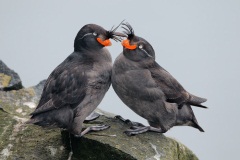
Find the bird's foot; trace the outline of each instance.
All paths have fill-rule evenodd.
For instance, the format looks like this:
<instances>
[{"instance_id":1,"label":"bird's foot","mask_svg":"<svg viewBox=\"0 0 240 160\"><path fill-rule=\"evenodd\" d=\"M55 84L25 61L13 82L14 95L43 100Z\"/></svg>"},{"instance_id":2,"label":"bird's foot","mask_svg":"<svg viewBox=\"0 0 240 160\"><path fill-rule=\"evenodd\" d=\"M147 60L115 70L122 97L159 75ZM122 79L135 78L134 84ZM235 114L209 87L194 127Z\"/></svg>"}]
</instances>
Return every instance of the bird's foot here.
<instances>
[{"instance_id":1,"label":"bird's foot","mask_svg":"<svg viewBox=\"0 0 240 160\"><path fill-rule=\"evenodd\" d=\"M118 119L122 121L124 121L122 122L129 124L127 123L132 122L128 119L125 119L121 116L120 115L116 115L114 118Z\"/></svg>"},{"instance_id":2,"label":"bird's foot","mask_svg":"<svg viewBox=\"0 0 240 160\"><path fill-rule=\"evenodd\" d=\"M88 127L83 131L82 131L80 135L75 135L75 137L81 137L86 134L92 131L101 131L109 128L111 126L105 125L99 125L97 126L92 126Z\"/></svg>"},{"instance_id":3,"label":"bird's foot","mask_svg":"<svg viewBox=\"0 0 240 160\"><path fill-rule=\"evenodd\" d=\"M128 119L124 119L122 116L118 115L114 117L122 121L127 124L130 124L132 126L144 127L146 126L141 123L137 122L132 122L132 121Z\"/></svg>"},{"instance_id":4,"label":"bird's foot","mask_svg":"<svg viewBox=\"0 0 240 160\"><path fill-rule=\"evenodd\" d=\"M165 131L160 128L156 128L149 126L139 127L141 126L132 126L131 129L129 129L123 132L129 136L131 136L147 132L148 131L156 132L160 133L164 133L167 131Z\"/></svg>"},{"instance_id":5,"label":"bird's foot","mask_svg":"<svg viewBox=\"0 0 240 160\"><path fill-rule=\"evenodd\" d=\"M127 135L130 136L131 136L143 133L148 131L150 126L140 127L132 126L131 128L133 129L129 129L123 132Z\"/></svg>"},{"instance_id":6,"label":"bird's foot","mask_svg":"<svg viewBox=\"0 0 240 160\"><path fill-rule=\"evenodd\" d=\"M90 115L85 118L84 123L86 123L94 120L98 118L99 118L100 114L96 113L97 112L92 112Z\"/></svg>"}]
</instances>

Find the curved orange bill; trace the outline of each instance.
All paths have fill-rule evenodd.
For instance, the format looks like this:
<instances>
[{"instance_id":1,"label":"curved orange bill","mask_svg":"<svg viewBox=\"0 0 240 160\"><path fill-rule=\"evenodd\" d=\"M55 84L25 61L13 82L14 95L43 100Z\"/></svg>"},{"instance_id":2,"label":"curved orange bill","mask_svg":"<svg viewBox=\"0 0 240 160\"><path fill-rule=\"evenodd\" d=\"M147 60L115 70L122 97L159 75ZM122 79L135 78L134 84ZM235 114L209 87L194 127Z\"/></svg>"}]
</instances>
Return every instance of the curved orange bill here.
<instances>
[{"instance_id":1,"label":"curved orange bill","mask_svg":"<svg viewBox=\"0 0 240 160\"><path fill-rule=\"evenodd\" d=\"M110 40L108 39L107 39L103 41L101 38L97 38L97 41L104 46L111 46L112 44Z\"/></svg>"},{"instance_id":2,"label":"curved orange bill","mask_svg":"<svg viewBox=\"0 0 240 160\"><path fill-rule=\"evenodd\" d=\"M130 45L129 41L130 40L126 39L122 41L122 46L128 49L133 50L137 48L137 45Z\"/></svg>"}]
</instances>

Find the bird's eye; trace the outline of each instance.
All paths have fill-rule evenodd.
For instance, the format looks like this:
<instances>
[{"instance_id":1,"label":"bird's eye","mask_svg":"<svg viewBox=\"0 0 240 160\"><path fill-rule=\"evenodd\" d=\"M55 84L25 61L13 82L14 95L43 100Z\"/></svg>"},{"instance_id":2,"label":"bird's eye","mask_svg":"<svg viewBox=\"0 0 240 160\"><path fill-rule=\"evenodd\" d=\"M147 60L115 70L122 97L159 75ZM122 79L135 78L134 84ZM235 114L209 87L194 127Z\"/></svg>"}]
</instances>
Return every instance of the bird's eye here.
<instances>
[{"instance_id":1,"label":"bird's eye","mask_svg":"<svg viewBox=\"0 0 240 160\"><path fill-rule=\"evenodd\" d=\"M144 48L143 50L143 45L140 45L138 46L140 50L141 49L144 53L145 51L145 54L149 57L153 57L149 54L148 53Z\"/></svg>"},{"instance_id":2,"label":"bird's eye","mask_svg":"<svg viewBox=\"0 0 240 160\"><path fill-rule=\"evenodd\" d=\"M97 33L93 32L93 35L96 36L97 36Z\"/></svg>"}]
</instances>

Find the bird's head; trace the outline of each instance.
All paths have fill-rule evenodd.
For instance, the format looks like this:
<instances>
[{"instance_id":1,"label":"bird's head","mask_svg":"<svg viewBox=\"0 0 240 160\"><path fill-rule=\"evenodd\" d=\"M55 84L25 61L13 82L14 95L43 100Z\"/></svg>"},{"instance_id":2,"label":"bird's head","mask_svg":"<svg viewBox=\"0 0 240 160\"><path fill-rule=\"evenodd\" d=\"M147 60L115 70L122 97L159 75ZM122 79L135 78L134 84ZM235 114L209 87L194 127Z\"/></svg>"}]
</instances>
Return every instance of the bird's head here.
<instances>
[{"instance_id":1,"label":"bird's head","mask_svg":"<svg viewBox=\"0 0 240 160\"><path fill-rule=\"evenodd\" d=\"M82 27L78 33L75 39L74 44L74 50L77 51L81 50L82 49L100 49L107 46L111 46L112 43L111 43L110 39L112 39L116 41L121 41L121 37L125 37L127 36L121 33L117 32L116 33L117 28L122 24L120 23L117 27L113 28L112 26L112 29L108 31L101 27L101 26L94 24L88 24Z\"/></svg>"},{"instance_id":2,"label":"bird's head","mask_svg":"<svg viewBox=\"0 0 240 160\"><path fill-rule=\"evenodd\" d=\"M128 38L122 41L123 50L123 54L128 58L134 61L140 61L146 58L151 58L155 59L155 53L153 48L150 43L149 43L144 39L135 35L133 29L129 23L123 23L122 26L123 24L122 28L124 29L124 33L127 37Z\"/></svg>"}]
</instances>

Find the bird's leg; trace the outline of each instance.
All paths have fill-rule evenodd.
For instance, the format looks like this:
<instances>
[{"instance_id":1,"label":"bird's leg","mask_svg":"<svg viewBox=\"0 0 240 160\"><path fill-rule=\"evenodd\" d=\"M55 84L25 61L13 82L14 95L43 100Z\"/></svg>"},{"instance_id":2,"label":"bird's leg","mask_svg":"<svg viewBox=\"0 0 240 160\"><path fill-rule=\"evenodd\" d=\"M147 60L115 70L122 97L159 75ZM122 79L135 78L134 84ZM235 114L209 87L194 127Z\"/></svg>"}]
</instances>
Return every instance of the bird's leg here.
<instances>
[{"instance_id":1,"label":"bird's leg","mask_svg":"<svg viewBox=\"0 0 240 160\"><path fill-rule=\"evenodd\" d=\"M90 121L92 121L98 118L99 118L100 114L96 113L97 112L92 112L90 115L85 118L84 123L86 123Z\"/></svg>"},{"instance_id":2,"label":"bird's leg","mask_svg":"<svg viewBox=\"0 0 240 160\"><path fill-rule=\"evenodd\" d=\"M71 158L73 154L73 149L71 137L71 133L69 131L69 136L70 150L68 158L69 157L68 159L72 159Z\"/></svg>"},{"instance_id":3,"label":"bird's leg","mask_svg":"<svg viewBox=\"0 0 240 160\"><path fill-rule=\"evenodd\" d=\"M124 132L126 134L129 136L135 135L147 132L147 131L151 131L160 133L164 133L167 131L160 129L162 128L157 128L149 126L140 127L134 126L133 125L132 129L129 129Z\"/></svg>"},{"instance_id":4,"label":"bird's leg","mask_svg":"<svg viewBox=\"0 0 240 160\"><path fill-rule=\"evenodd\" d=\"M75 135L75 137L81 137L91 131L101 131L106 129L110 127L111 126L105 125L99 125L97 126L92 126L88 127L83 131L82 131L80 135Z\"/></svg>"},{"instance_id":5,"label":"bird's leg","mask_svg":"<svg viewBox=\"0 0 240 160\"><path fill-rule=\"evenodd\" d=\"M133 126L146 127L144 125L138 122L133 122L128 119L125 119L119 115L118 115L114 117L122 121L127 124L131 124L129 125Z\"/></svg>"}]
</instances>

